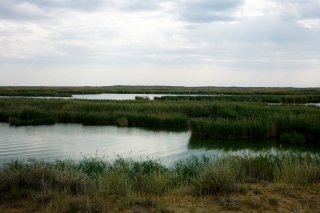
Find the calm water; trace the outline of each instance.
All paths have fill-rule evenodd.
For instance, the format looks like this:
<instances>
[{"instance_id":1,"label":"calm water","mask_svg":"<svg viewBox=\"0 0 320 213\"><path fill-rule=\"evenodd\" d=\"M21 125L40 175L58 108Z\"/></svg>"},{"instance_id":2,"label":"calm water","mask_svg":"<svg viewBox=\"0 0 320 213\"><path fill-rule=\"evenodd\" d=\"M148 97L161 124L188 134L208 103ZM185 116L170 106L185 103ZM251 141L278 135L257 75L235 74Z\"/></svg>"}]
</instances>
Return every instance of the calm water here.
<instances>
[{"instance_id":1,"label":"calm water","mask_svg":"<svg viewBox=\"0 0 320 213\"><path fill-rule=\"evenodd\" d=\"M150 98L150 100L153 100L155 96L156 97L166 96L169 94L94 94L92 95L88 94L86 95L72 95L72 98L76 99L80 99L99 100L135 100L135 97L138 96L146 96Z\"/></svg>"},{"instance_id":2,"label":"calm water","mask_svg":"<svg viewBox=\"0 0 320 213\"><path fill-rule=\"evenodd\" d=\"M136 95L137 96L145 96L149 97L150 100L154 100L154 97L169 96L208 96L206 95L196 95L190 94L192 95L174 94L109 94L105 93L107 94L92 94L76 95L72 95L72 97L22 97L22 98L28 98L57 99L78 99L97 100L135 100ZM7 96L0 96L0 98L21 98L21 97L22 96L13 96L15 97ZM301 104L304 105L309 105L316 106L320 107L320 103L309 103L307 104ZM280 105L277 103L278 104L271 103L269 104L272 105Z\"/></svg>"},{"instance_id":3,"label":"calm water","mask_svg":"<svg viewBox=\"0 0 320 213\"><path fill-rule=\"evenodd\" d=\"M98 100L135 100L135 97L138 96L145 96L149 97L150 100L154 100L154 97L169 96L207 96L205 95L194 95L172 94L86 94L82 95L72 95L72 97L36 97L8 96L0 96L0 98L31 98L50 99L79 99Z\"/></svg>"},{"instance_id":4,"label":"calm water","mask_svg":"<svg viewBox=\"0 0 320 213\"><path fill-rule=\"evenodd\" d=\"M265 140L261 141L253 140L215 140L203 137L192 136L189 131L182 130L170 131L152 129L132 128L122 128L110 126L85 126L74 124L58 124L50 126L34 126L12 127L5 123L0 123L0 163L5 162L9 162L13 159L23 159L34 158L52 161L56 159L69 159L80 160L86 157L92 157L97 156L111 161L119 156L126 158L140 159L144 160L148 158L161 159L162 163L169 165L173 161L193 155L200 156L204 154L218 156L229 153L253 153L265 150L271 150L275 152L282 150L292 150L306 152L320 153L320 144L313 143L304 145L293 145L281 144L274 140Z\"/></svg>"}]
</instances>

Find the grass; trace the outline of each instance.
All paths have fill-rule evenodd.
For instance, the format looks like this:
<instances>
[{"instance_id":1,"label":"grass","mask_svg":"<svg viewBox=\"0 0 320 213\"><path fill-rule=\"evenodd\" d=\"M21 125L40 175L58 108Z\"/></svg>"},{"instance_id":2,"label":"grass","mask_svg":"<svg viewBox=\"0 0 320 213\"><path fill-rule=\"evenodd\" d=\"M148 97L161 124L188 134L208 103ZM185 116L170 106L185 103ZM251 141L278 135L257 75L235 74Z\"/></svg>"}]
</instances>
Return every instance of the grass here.
<instances>
[{"instance_id":1,"label":"grass","mask_svg":"<svg viewBox=\"0 0 320 213\"><path fill-rule=\"evenodd\" d=\"M288 153L283 153L275 155L268 151L259 155L243 156L227 155L219 158L207 157L200 158L192 157L178 161L171 166L163 166L159 160L136 161L120 158L112 162L107 162L97 158L84 159L78 163L69 160L52 162L46 162L33 159L26 161L13 161L0 167L0 202L7 202L18 199L32 198L35 208L42 208L44 212L72 212L76 211L83 212L105 212L111 209L143 208L153 208L163 212L172 212L169 208L165 208L152 198L181 190L202 196L219 194L242 193L244 187L239 187L240 184L265 181L276 183L310 186L319 184L320 178L320 157L308 154ZM233 210L241 208L241 200L234 198L219 199L220 206L224 209ZM269 199L270 206L279 206L278 199L273 197ZM111 201L107 207L105 200L107 199ZM143 199L136 199L142 196Z\"/></svg>"}]
</instances>

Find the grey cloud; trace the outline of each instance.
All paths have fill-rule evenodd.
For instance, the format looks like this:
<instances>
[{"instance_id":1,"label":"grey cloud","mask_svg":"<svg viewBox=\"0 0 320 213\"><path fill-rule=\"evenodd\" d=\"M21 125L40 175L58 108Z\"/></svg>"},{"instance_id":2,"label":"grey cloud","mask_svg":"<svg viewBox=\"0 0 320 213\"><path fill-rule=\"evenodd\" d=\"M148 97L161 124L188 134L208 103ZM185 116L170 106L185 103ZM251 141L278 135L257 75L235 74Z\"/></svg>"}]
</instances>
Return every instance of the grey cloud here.
<instances>
[{"instance_id":1,"label":"grey cloud","mask_svg":"<svg viewBox=\"0 0 320 213\"><path fill-rule=\"evenodd\" d=\"M16 3L9 1L5 1L7 2L1 5L0 6L0 19L17 20L27 20L42 19L46 19L50 17L49 15L44 12L40 12L42 11L40 10L36 13L35 13L31 11L26 11L25 8L21 7L21 4L19 8L19 4L14 4Z\"/></svg>"},{"instance_id":2,"label":"grey cloud","mask_svg":"<svg viewBox=\"0 0 320 213\"><path fill-rule=\"evenodd\" d=\"M220 14L209 11L207 11L200 13L198 12L184 11L180 16L182 20L190 22L199 23L209 23L215 21L229 21L234 20L234 18L227 14Z\"/></svg>"},{"instance_id":3,"label":"grey cloud","mask_svg":"<svg viewBox=\"0 0 320 213\"><path fill-rule=\"evenodd\" d=\"M63 8L79 10L86 11L92 11L97 10L101 7L112 1L108 0L107 1L101 0L69 0L65 1L51 0L14 0L14 2L18 4L25 3L29 3L37 6L40 8L50 9L55 8Z\"/></svg>"},{"instance_id":4,"label":"grey cloud","mask_svg":"<svg viewBox=\"0 0 320 213\"><path fill-rule=\"evenodd\" d=\"M204 0L190 1L191 0L184 1L162 0L142 0L140 1L136 0L132 1L124 0L122 1L115 1L118 7L122 10L130 12L143 11L153 11L162 9L162 3L170 3L175 6L166 12L173 14L176 14L178 18L184 21L194 23L207 23L215 21L226 21L235 20L231 13L235 9L244 3L244 0L224 0L208 1Z\"/></svg>"},{"instance_id":5,"label":"grey cloud","mask_svg":"<svg viewBox=\"0 0 320 213\"><path fill-rule=\"evenodd\" d=\"M316 18L320 18L320 1L318 0L310 0L306 1L298 0L284 0L280 2L283 9L281 16L285 19L303 19ZM278 4L279 4L279 0L271 0L274 2Z\"/></svg>"},{"instance_id":6,"label":"grey cloud","mask_svg":"<svg viewBox=\"0 0 320 213\"><path fill-rule=\"evenodd\" d=\"M202 0L198 1L190 1L180 2L176 4L176 11L181 19L188 22L203 23L208 23L216 21L230 21L235 19L232 14L232 11L237 8L245 2L242 0L229 0L213 1L209 1Z\"/></svg>"},{"instance_id":7,"label":"grey cloud","mask_svg":"<svg viewBox=\"0 0 320 213\"><path fill-rule=\"evenodd\" d=\"M51 12L52 10L61 9L76 10L90 12L94 11L99 10L109 3L111 4L111 1L95 0L72 0L64 1L42 0L1 0L3 1L0 6L0 19L15 20L25 21L32 20L36 20L51 19L55 18Z\"/></svg>"},{"instance_id":8,"label":"grey cloud","mask_svg":"<svg viewBox=\"0 0 320 213\"><path fill-rule=\"evenodd\" d=\"M142 11L155 10L159 8L159 7L158 3L162 1L150 0L139 0L141 1L135 0L137 1L124 1L121 5L120 3L120 7L122 10L131 11Z\"/></svg>"},{"instance_id":9,"label":"grey cloud","mask_svg":"<svg viewBox=\"0 0 320 213\"><path fill-rule=\"evenodd\" d=\"M181 4L186 6L189 10L190 9L198 11L208 10L213 11L223 11L231 9L236 8L245 2L242 0L227 0L213 1L209 1L201 0L199 1L187 1L181 2Z\"/></svg>"}]
</instances>

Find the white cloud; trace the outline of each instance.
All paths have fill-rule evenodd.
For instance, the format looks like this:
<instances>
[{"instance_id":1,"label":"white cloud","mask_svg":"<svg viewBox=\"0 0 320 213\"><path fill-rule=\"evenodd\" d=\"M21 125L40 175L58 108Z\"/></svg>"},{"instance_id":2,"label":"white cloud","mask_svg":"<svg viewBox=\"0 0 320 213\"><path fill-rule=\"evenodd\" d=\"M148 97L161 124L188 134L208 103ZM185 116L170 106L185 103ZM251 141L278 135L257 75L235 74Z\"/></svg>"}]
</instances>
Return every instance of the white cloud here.
<instances>
[{"instance_id":1,"label":"white cloud","mask_svg":"<svg viewBox=\"0 0 320 213\"><path fill-rule=\"evenodd\" d=\"M13 79L9 72L18 73L25 68L32 76L44 69L51 80L42 82L57 84L86 84L82 79L90 79L91 85L122 84L142 84L141 79L149 80L151 84L202 85L256 85L256 79L260 72L265 79L268 73L278 73L279 82L288 82L297 85L320 84L313 78L304 78L302 83L297 83L294 76L298 76L302 73L314 74L319 67L320 55L320 41L317 37L320 33L320 12L319 1L312 0L307 3L303 1L247 0L229 0L209 2L204 0L194 0L174 1L170 0L134 1L89 0L77 1L4 0L6 4L0 5L0 61L1 65L0 73L3 83L39 85L40 81L35 78ZM72 79L77 69L82 71L77 75L79 80ZM61 73L56 66L65 73L66 78L58 77ZM105 72L110 81L102 81ZM228 80L228 76L235 76L234 81ZM100 78L90 77L89 72ZM252 77L242 78L243 74ZM118 79L124 76L129 79ZM136 79L131 76L141 76ZM114 70L110 73L105 70ZM293 72L297 75L287 74ZM131 68L136 70L131 72Z\"/></svg>"}]
</instances>

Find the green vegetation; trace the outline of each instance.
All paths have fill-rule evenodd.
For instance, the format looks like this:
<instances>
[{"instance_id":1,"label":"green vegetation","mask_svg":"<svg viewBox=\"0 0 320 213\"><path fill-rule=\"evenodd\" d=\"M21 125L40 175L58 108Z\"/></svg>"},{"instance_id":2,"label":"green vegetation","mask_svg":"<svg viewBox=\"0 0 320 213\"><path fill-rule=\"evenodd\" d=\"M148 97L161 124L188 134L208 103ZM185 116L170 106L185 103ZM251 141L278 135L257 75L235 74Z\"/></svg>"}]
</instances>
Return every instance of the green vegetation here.
<instances>
[{"instance_id":1,"label":"green vegetation","mask_svg":"<svg viewBox=\"0 0 320 213\"><path fill-rule=\"evenodd\" d=\"M151 99L147 96L135 96L135 100L149 100Z\"/></svg>"},{"instance_id":2,"label":"green vegetation","mask_svg":"<svg viewBox=\"0 0 320 213\"><path fill-rule=\"evenodd\" d=\"M280 138L281 142L290 143L305 143L305 139L304 135L296 133L297 132L290 133L284 132L286 133L281 134Z\"/></svg>"},{"instance_id":3,"label":"green vegetation","mask_svg":"<svg viewBox=\"0 0 320 213\"><path fill-rule=\"evenodd\" d=\"M246 189L241 184L265 181L281 184L292 184L305 186L319 184L320 178L319 156L313 156L309 154L286 153L274 154L267 152L249 156L236 156L228 155L220 158L208 157L197 158L193 156L176 162L170 167L163 166L159 160L136 161L119 158L113 162L108 162L98 158L86 158L78 163L68 160L58 160L53 163L35 160L21 161L13 161L0 167L0 202L6 202L12 200L24 198L33 198L34 206L34 211L41 207L43 212L70 212L74 211L87 212L107 212L112 206L103 205L114 196L120 196L116 199L126 199L121 205L122 209L129 208L138 203L155 207L159 210L163 208L154 201L147 199L141 200L137 199L142 194L150 198L154 195L159 195L176 191L185 191L192 194L204 195L221 193L236 192L245 193ZM271 199L270 204L276 205L275 197Z\"/></svg>"},{"instance_id":4,"label":"green vegetation","mask_svg":"<svg viewBox=\"0 0 320 213\"><path fill-rule=\"evenodd\" d=\"M223 95L225 94L220 95L216 95L212 96L213 95L191 96L166 96L156 97L153 99L157 100L186 101L218 101L241 102L255 102L276 103L293 104L316 103L320 103L320 95L312 94L289 94L283 95L275 94L265 95L257 94L253 93L255 94L241 94Z\"/></svg>"},{"instance_id":5,"label":"green vegetation","mask_svg":"<svg viewBox=\"0 0 320 213\"><path fill-rule=\"evenodd\" d=\"M68 160L58 160L54 162L46 162L38 160L16 161L0 166L0 212L12 212L3 208L3 204L27 200L28 209L24 212L126 212L130 209L134 212L174 212L169 205L173 203L180 208L187 203L191 205L189 212L216 212L223 210L250 212L252 209L258 211L280 211L285 212L305 209L305 206L293 205L298 202L290 200L285 203L292 203L291 207L285 206L282 200L293 196L293 187L312 188L319 188L319 193L310 194L311 208L319 209L320 193L320 156L316 154L307 154L291 152L276 153L266 152L259 152L253 155L228 155L217 158L215 156L198 158L193 156L176 162L169 166L163 166L159 160L136 161L120 158L110 163L98 158L86 158L79 162ZM264 103L302 103L319 102L320 89L278 88L269 88L167 87L114 86L112 87L24 87L0 87L0 95L13 96L70 96L74 94L123 93L150 94L202 94L197 96L169 96L150 101L142 95L131 101L97 100L10 98L0 98L0 122L7 122L11 125L49 125L57 123L79 123L85 125L116 125L120 127L135 126L153 128L160 127L190 129L193 135L190 140L189 148L207 148L210 144L199 144L196 135L222 139L218 143L210 145L224 147L229 139L254 138L261 139L279 137L283 142L300 143L310 140L320 141L320 108L313 106L291 105L287 104L271 105ZM255 187L272 183L270 196L259 196L264 192ZM220 209L198 208L200 204L204 206L219 205ZM188 197L180 204L183 192ZM189 198L194 196L198 196L191 204ZM239 200L239 194L247 197ZM277 208L287 208L286 211ZM269 205L269 209L262 206Z\"/></svg>"},{"instance_id":6,"label":"green vegetation","mask_svg":"<svg viewBox=\"0 0 320 213\"><path fill-rule=\"evenodd\" d=\"M0 87L0 96L27 96L31 97L38 96L65 97L69 97L75 94L100 94L105 93L128 94L171 94L194 95L223 95L234 96L230 99L229 97L227 100L237 101L237 96L245 95L243 97L239 97L239 100L244 101L259 101L259 99L265 99L261 102L267 102L278 103L280 97L282 99L281 103L301 103L306 101L315 103L319 102L320 92L320 88L270 88L248 87L244 88L240 87L189 87L167 86L123 86L119 85L117 86L91 87ZM196 101L204 97L195 97ZM180 96L180 100L186 98ZM222 99L226 100L224 96ZM166 98L172 98L171 96ZM194 97L188 97L192 99Z\"/></svg>"},{"instance_id":7,"label":"green vegetation","mask_svg":"<svg viewBox=\"0 0 320 213\"><path fill-rule=\"evenodd\" d=\"M46 99L14 98L4 98L0 100L0 121L4 122L8 122L12 125L36 125L60 123L81 123L85 125L106 125L129 126L168 127L179 127L190 128L194 135L208 136L214 138L230 139L247 138L266 138L277 137L286 132L295 132L302 135L308 140L320 140L320 108L312 106L286 105L270 105L262 103L257 103L239 102L233 103L221 101L212 102L208 101L155 101L135 100L129 101L85 100Z\"/></svg>"}]
</instances>

